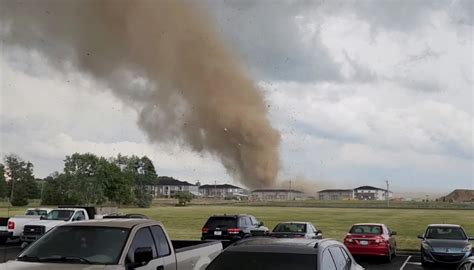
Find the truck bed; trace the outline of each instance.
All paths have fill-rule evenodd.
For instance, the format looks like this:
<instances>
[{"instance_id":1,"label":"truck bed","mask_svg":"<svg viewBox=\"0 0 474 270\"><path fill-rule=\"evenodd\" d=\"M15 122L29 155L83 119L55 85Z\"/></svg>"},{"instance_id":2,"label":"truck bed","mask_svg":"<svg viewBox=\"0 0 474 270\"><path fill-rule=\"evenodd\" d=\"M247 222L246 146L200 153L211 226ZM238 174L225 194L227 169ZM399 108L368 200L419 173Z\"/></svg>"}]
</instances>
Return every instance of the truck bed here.
<instances>
[{"instance_id":1,"label":"truck bed","mask_svg":"<svg viewBox=\"0 0 474 270\"><path fill-rule=\"evenodd\" d=\"M176 241L171 241L175 251L176 259L179 270L196 270L205 269L206 266L222 251L223 247L221 242L213 241L184 241L174 240Z\"/></svg>"}]
</instances>

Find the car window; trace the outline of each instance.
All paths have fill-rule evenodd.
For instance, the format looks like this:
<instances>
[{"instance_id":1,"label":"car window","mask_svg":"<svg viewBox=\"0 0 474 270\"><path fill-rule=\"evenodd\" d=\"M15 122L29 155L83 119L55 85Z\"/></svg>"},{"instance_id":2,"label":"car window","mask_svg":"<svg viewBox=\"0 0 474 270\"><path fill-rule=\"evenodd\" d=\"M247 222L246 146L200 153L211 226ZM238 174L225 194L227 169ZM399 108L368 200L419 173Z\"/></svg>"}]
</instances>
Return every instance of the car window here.
<instances>
[{"instance_id":1,"label":"car window","mask_svg":"<svg viewBox=\"0 0 474 270\"><path fill-rule=\"evenodd\" d=\"M322 268L320 269L329 270L337 270L335 263L329 251L329 249L326 249L323 254L322 259L322 264L321 262Z\"/></svg>"},{"instance_id":2,"label":"car window","mask_svg":"<svg viewBox=\"0 0 474 270\"><path fill-rule=\"evenodd\" d=\"M343 253L343 252L340 247L336 246L332 247L330 247L330 252L332 256L336 266L337 270L344 270L349 269L349 265L347 260Z\"/></svg>"},{"instance_id":3,"label":"car window","mask_svg":"<svg viewBox=\"0 0 474 270\"><path fill-rule=\"evenodd\" d=\"M251 216L251 220L253 225L258 225L259 223L257 219L255 217Z\"/></svg>"},{"instance_id":4,"label":"car window","mask_svg":"<svg viewBox=\"0 0 474 270\"><path fill-rule=\"evenodd\" d=\"M378 234L382 234L382 227L378 225L356 225L352 227L350 231L351 234L372 234L376 235Z\"/></svg>"},{"instance_id":5,"label":"car window","mask_svg":"<svg viewBox=\"0 0 474 270\"><path fill-rule=\"evenodd\" d=\"M136 249L138 248L147 247L151 247L153 252L153 257L156 258L157 256L156 251L156 247L154 243L152 235L149 228L145 227L138 230L134 237L134 238L127 254L127 260L132 263L134 263L134 254Z\"/></svg>"},{"instance_id":6,"label":"car window","mask_svg":"<svg viewBox=\"0 0 474 270\"><path fill-rule=\"evenodd\" d=\"M83 211L79 211L73 216L73 220L76 221L86 220L85 219L85 215Z\"/></svg>"},{"instance_id":7,"label":"car window","mask_svg":"<svg viewBox=\"0 0 474 270\"><path fill-rule=\"evenodd\" d=\"M246 217L245 219L247 220L247 225L249 226L253 226L254 224L251 219L250 217Z\"/></svg>"},{"instance_id":8,"label":"car window","mask_svg":"<svg viewBox=\"0 0 474 270\"><path fill-rule=\"evenodd\" d=\"M151 229L156 245L157 249L158 257L168 256L171 253L167 238L166 237L163 230L160 226L152 226Z\"/></svg>"},{"instance_id":9,"label":"car window","mask_svg":"<svg viewBox=\"0 0 474 270\"><path fill-rule=\"evenodd\" d=\"M225 251L212 261L212 263L205 270L309 270L309 269L313 270L317 269L317 256L314 254L279 253L261 252L249 252ZM331 267L326 269L331 270Z\"/></svg>"},{"instance_id":10,"label":"car window","mask_svg":"<svg viewBox=\"0 0 474 270\"><path fill-rule=\"evenodd\" d=\"M213 229L216 228L233 228L237 227L237 218L233 217L212 217L208 219L208 220L204 226L204 227Z\"/></svg>"},{"instance_id":11,"label":"car window","mask_svg":"<svg viewBox=\"0 0 474 270\"><path fill-rule=\"evenodd\" d=\"M273 231L274 232L285 232L298 233L302 233L306 232L306 224L300 223L280 223L282 224L278 224Z\"/></svg>"},{"instance_id":12,"label":"car window","mask_svg":"<svg viewBox=\"0 0 474 270\"><path fill-rule=\"evenodd\" d=\"M456 227L429 227L427 230L426 234L426 238L433 239L458 240L463 240L467 238L462 228Z\"/></svg>"}]
</instances>

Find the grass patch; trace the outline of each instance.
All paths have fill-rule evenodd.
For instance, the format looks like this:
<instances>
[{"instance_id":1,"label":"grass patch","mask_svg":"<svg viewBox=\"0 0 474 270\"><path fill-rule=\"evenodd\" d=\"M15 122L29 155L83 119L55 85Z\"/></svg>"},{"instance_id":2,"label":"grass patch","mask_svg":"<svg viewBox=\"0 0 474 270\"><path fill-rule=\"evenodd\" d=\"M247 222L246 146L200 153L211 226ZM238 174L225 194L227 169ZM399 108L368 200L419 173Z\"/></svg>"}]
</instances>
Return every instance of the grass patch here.
<instances>
[{"instance_id":1,"label":"grass patch","mask_svg":"<svg viewBox=\"0 0 474 270\"><path fill-rule=\"evenodd\" d=\"M172 239L199 239L202 226L209 216L216 214L233 214L244 213L254 215L267 226L271 229L278 223L284 221L310 221L323 231L325 237L342 240L351 225L355 223L368 222L385 223L393 230L397 231L397 240L399 249L419 249L419 242L415 235L423 233L427 225L433 223L452 223L462 225L470 236L474 236L474 211L468 210L401 209L335 208L301 207L288 207L266 206L251 206L222 204L224 205L194 205L186 207L156 206L148 209L136 208L124 208L120 210L126 213L143 213L152 219L161 221L165 226ZM23 213L26 208L0 208L0 216L10 216Z\"/></svg>"}]
</instances>

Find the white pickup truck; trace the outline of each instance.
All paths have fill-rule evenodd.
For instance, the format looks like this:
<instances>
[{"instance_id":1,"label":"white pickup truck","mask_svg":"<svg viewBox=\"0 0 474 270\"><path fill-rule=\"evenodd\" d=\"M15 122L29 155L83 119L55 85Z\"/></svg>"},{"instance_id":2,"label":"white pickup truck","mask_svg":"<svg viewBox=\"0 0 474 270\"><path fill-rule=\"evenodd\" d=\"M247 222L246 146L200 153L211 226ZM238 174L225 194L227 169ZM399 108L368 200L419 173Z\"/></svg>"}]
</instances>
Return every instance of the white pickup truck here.
<instances>
[{"instance_id":1,"label":"white pickup truck","mask_svg":"<svg viewBox=\"0 0 474 270\"><path fill-rule=\"evenodd\" d=\"M142 270L203 270L223 249L222 243L217 241L171 241L160 222L143 219L104 219L100 220L88 221L70 223L59 226L46 233L43 237L28 247L13 261L0 265L0 269L17 270L23 269L42 270L57 270L61 269L88 270L129 270L133 269Z\"/></svg>"},{"instance_id":2,"label":"white pickup truck","mask_svg":"<svg viewBox=\"0 0 474 270\"><path fill-rule=\"evenodd\" d=\"M20 237L20 241L30 243L35 241L38 239L44 234L53 228L59 225L72 222L87 220L95 218L95 213L93 210L87 208L59 208L55 209L52 209L47 215L43 216L37 220L29 222L24 225L22 233Z\"/></svg>"},{"instance_id":3,"label":"white pickup truck","mask_svg":"<svg viewBox=\"0 0 474 270\"><path fill-rule=\"evenodd\" d=\"M33 221L39 220L43 216L48 214L52 209L48 208L30 208L26 210L24 215L18 215L10 218L5 221L3 218L0 228L0 244L4 243L9 239L16 239L20 237L23 232L24 225Z\"/></svg>"}]
</instances>

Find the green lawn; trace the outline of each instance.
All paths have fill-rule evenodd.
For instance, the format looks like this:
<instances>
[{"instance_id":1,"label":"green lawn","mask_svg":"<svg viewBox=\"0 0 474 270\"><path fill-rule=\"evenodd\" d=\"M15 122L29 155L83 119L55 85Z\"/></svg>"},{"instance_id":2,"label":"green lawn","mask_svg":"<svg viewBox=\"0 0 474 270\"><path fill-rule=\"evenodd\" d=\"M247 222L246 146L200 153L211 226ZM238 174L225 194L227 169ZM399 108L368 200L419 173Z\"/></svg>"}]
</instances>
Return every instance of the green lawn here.
<instances>
[{"instance_id":1,"label":"green lawn","mask_svg":"<svg viewBox=\"0 0 474 270\"><path fill-rule=\"evenodd\" d=\"M418 249L419 243L416 236L423 233L428 223L453 223L462 225L467 231L467 233L474 236L474 211L466 210L435 210L401 209L359 209L337 208L305 208L283 207L253 207L231 206L190 206L186 207L165 207L146 209L122 209L128 213L142 213L153 219L160 220L174 239L199 239L200 231L208 216L215 214L224 214L245 213L254 215L268 227L272 229L279 221L310 221L323 231L324 236L341 240L353 223L370 222L384 223L397 232L398 247L402 249Z\"/></svg>"},{"instance_id":2,"label":"green lawn","mask_svg":"<svg viewBox=\"0 0 474 270\"><path fill-rule=\"evenodd\" d=\"M154 207L149 209L131 208L121 209L126 213L142 213L151 218L162 222L173 239L199 239L202 226L209 216L215 214L225 214L245 213L254 215L268 227L272 229L279 221L310 221L323 231L325 237L335 238L341 240L352 224L362 222L377 222L384 223L397 232L398 247L402 249L418 249L419 242L415 236L422 233L428 223L453 223L462 225L470 235L474 236L474 210L438 210L416 209L373 209L351 208L316 208L260 206L230 206L226 205L216 206L209 206L201 205L199 206L178 207L168 206ZM0 216L21 214L25 209L19 208L10 209L8 213L6 208L0 208Z\"/></svg>"}]
</instances>

